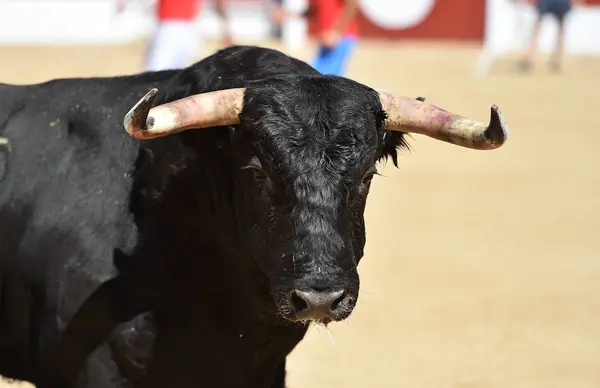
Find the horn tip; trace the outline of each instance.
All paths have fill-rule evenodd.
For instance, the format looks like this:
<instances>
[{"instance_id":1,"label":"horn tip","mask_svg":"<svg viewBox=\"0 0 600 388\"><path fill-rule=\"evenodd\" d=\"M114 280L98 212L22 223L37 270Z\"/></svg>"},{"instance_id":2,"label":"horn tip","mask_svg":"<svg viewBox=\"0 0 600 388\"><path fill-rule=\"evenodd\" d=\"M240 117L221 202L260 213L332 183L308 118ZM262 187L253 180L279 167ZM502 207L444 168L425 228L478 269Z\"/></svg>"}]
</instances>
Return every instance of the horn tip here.
<instances>
[{"instance_id":1,"label":"horn tip","mask_svg":"<svg viewBox=\"0 0 600 388\"><path fill-rule=\"evenodd\" d=\"M490 124L485 132L485 136L489 141L491 147L489 148L493 149L497 148L501 146L506 142L508 135L508 128L505 122L503 115L498 106L494 104L491 108L491 115Z\"/></svg>"},{"instance_id":2,"label":"horn tip","mask_svg":"<svg viewBox=\"0 0 600 388\"><path fill-rule=\"evenodd\" d=\"M152 88L128 111L124 118L123 124L127 132L132 136L140 139L145 138L142 133L152 127L152 123L151 120L147 120L150 109L152 108L158 92L158 88Z\"/></svg>"},{"instance_id":3,"label":"horn tip","mask_svg":"<svg viewBox=\"0 0 600 388\"><path fill-rule=\"evenodd\" d=\"M5 150L10 153L11 151L11 145L8 139L3 137L0 137L0 150Z\"/></svg>"}]
</instances>

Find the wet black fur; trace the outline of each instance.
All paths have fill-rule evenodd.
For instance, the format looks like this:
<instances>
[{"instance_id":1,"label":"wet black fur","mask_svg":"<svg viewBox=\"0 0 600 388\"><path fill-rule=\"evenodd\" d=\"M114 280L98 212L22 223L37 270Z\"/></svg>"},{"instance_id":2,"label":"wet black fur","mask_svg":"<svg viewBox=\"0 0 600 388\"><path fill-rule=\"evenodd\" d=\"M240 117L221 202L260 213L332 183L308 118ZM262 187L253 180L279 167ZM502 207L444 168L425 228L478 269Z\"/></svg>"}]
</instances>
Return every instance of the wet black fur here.
<instances>
[{"instance_id":1,"label":"wet black fur","mask_svg":"<svg viewBox=\"0 0 600 388\"><path fill-rule=\"evenodd\" d=\"M402 133L386 133L381 127L385 114L373 89L348 79L321 75L305 63L273 50L254 47L229 47L183 70L108 78L66 79L28 86L0 85L0 135L10 140L11 155L0 159L6 165L4 181L0 182L0 375L33 381L38 388L64 386L91 387L160 387L183 386L283 388L286 356L303 337L307 326L287 320L286 294L292 288L346 288L351 297L338 318L348 317L358 296L359 282L356 267L362 256L365 242L364 207L375 162L391 157L397 163L396 151L405 145ZM173 136L147 141L132 139L122 128L123 115L152 87L159 88L159 104L197 93L236 87L247 87L240 126L192 130Z\"/></svg>"}]
</instances>

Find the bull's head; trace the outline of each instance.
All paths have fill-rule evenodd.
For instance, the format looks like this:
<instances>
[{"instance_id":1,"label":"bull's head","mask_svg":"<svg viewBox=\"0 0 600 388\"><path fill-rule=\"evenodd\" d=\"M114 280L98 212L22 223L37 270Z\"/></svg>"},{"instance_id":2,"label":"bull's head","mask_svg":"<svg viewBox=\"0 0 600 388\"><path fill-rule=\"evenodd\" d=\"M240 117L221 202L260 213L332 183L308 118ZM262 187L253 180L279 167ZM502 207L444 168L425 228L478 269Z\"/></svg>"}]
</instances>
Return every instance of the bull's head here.
<instances>
[{"instance_id":1,"label":"bull's head","mask_svg":"<svg viewBox=\"0 0 600 388\"><path fill-rule=\"evenodd\" d=\"M412 132L473 149L493 149L503 145L507 136L507 130L499 110L493 105L491 112L491 123L487 125L464 118L418 100L379 92L343 77L296 75L254 82L244 89L230 89L195 95L152 108L158 90L153 89L137 103L125 117L125 127L132 136L141 139L155 138L194 128L235 125L250 139L251 149L240 153L237 163L247 179L252 180L252 199L257 217L256 226L248 230L249 247L260 269L269 279L279 313L288 319L326 322L344 319L349 316L358 297L359 281L356 267L362 256L365 239L363 212L377 161L390 155L395 159L396 148L403 143L403 133Z\"/></svg>"}]
</instances>

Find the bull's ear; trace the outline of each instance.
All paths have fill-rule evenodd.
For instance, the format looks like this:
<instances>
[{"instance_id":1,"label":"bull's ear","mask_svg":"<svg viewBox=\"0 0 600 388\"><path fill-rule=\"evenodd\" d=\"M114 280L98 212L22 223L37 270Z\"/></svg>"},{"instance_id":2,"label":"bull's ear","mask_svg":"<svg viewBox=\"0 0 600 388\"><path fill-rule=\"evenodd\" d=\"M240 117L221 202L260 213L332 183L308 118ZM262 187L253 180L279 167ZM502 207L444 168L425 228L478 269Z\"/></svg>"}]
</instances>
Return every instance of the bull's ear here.
<instances>
[{"instance_id":1,"label":"bull's ear","mask_svg":"<svg viewBox=\"0 0 600 388\"><path fill-rule=\"evenodd\" d=\"M398 151L404 149L408 150L409 146L406 140L407 134L402 132L394 131L386 131L384 134L383 146L381 155L379 161L386 160L391 157L395 167L398 167Z\"/></svg>"},{"instance_id":2,"label":"bull's ear","mask_svg":"<svg viewBox=\"0 0 600 388\"><path fill-rule=\"evenodd\" d=\"M410 148L406 140L407 133L396 131L385 131L383 143L382 154L378 161L386 160L391 157L395 167L398 167L398 151L404 149L409 150ZM416 100L423 102L425 101L425 97L417 97Z\"/></svg>"}]
</instances>

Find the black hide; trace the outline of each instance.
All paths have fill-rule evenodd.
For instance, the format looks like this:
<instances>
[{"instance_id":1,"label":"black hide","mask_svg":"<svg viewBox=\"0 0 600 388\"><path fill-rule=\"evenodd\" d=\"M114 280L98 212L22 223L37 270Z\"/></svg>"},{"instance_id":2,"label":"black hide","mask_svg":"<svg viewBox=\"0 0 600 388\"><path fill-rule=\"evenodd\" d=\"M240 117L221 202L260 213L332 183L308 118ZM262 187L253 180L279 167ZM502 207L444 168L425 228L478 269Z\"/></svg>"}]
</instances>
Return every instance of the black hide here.
<instances>
[{"instance_id":1,"label":"black hide","mask_svg":"<svg viewBox=\"0 0 600 388\"><path fill-rule=\"evenodd\" d=\"M375 90L346 78L321 75L305 63L270 49L232 46L185 69L108 78L64 79L28 86L0 85L0 136L9 140L10 150L0 149L3 176L0 186L0 375L33 381L39 388L60 386L95 387L210 387L253 388L284 387L285 358L303 337L308 324L294 318L293 290L344 290L343 298L330 319L342 320L351 313L359 294L358 264L365 244L364 206L377 161L391 156L396 164L396 150L405 145L402 133L385 133L382 128L384 115ZM123 129L122 120L127 111L153 86L159 89L159 104L203 92L236 87L247 87L240 126L197 129L145 142L133 139Z\"/></svg>"}]
</instances>

